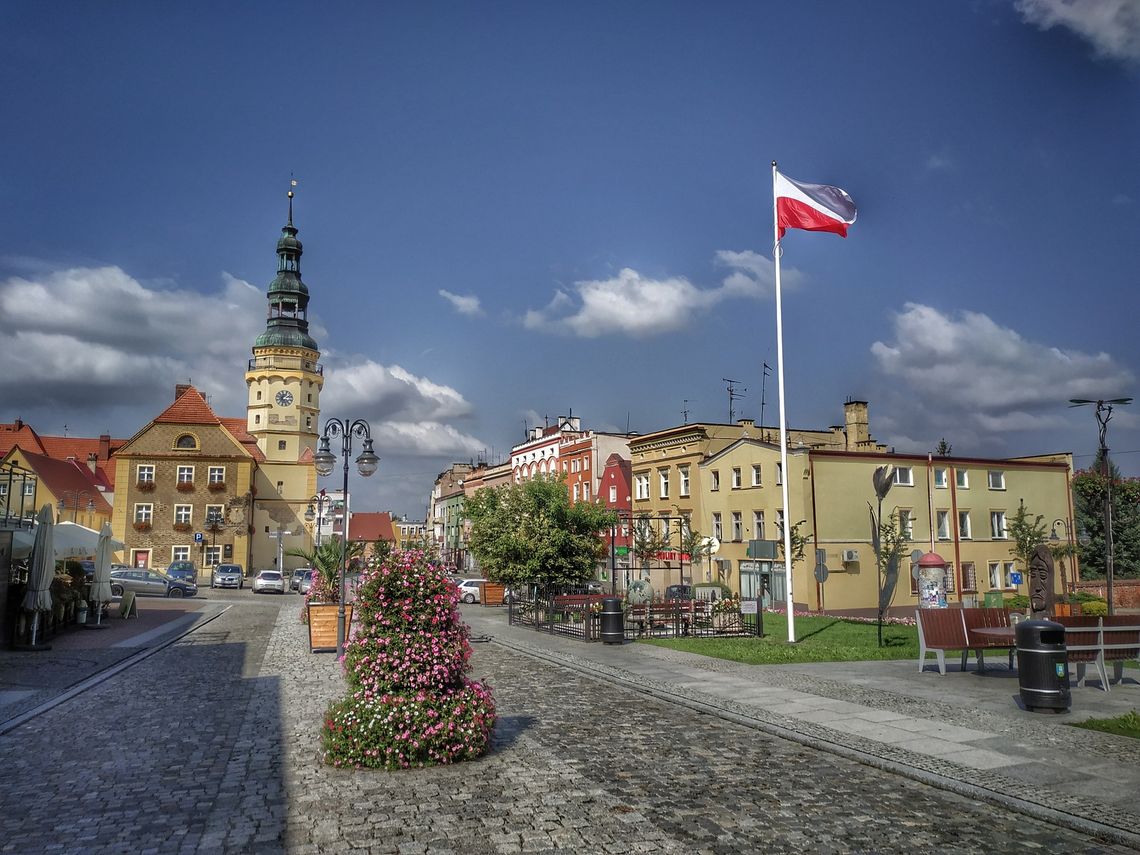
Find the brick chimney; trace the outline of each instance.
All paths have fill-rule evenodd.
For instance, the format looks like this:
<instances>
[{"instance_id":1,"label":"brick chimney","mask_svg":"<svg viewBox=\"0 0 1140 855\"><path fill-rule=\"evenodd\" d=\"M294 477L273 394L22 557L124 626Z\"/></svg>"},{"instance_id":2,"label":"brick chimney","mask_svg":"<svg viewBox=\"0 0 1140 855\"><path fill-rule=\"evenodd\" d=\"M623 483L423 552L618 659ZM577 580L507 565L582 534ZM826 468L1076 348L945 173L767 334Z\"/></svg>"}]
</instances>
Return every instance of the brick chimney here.
<instances>
[{"instance_id":1,"label":"brick chimney","mask_svg":"<svg viewBox=\"0 0 1140 855\"><path fill-rule=\"evenodd\" d=\"M188 384L176 384L175 399L176 401L192 387Z\"/></svg>"},{"instance_id":2,"label":"brick chimney","mask_svg":"<svg viewBox=\"0 0 1140 855\"><path fill-rule=\"evenodd\" d=\"M97 470L98 456L95 452L87 454L87 465L90 471L94 474Z\"/></svg>"},{"instance_id":3,"label":"brick chimney","mask_svg":"<svg viewBox=\"0 0 1140 855\"><path fill-rule=\"evenodd\" d=\"M846 450L856 450L866 445L870 440L868 403L864 401L850 400L844 404L846 433Z\"/></svg>"},{"instance_id":4,"label":"brick chimney","mask_svg":"<svg viewBox=\"0 0 1140 855\"><path fill-rule=\"evenodd\" d=\"M105 461L109 460L110 454L110 434L101 434L99 438L99 448L98 455L99 459Z\"/></svg>"}]
</instances>

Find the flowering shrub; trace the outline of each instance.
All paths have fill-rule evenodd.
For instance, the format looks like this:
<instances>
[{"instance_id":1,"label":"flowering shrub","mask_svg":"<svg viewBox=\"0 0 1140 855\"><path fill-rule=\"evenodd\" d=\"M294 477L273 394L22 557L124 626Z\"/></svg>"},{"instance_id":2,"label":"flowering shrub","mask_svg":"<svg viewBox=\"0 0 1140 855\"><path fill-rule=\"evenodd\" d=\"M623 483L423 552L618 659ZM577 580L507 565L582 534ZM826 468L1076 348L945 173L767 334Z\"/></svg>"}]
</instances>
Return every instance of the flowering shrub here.
<instances>
[{"instance_id":1,"label":"flowering shrub","mask_svg":"<svg viewBox=\"0 0 1140 855\"><path fill-rule=\"evenodd\" d=\"M195 491L195 486L193 482L185 481L176 483L176 491L186 493Z\"/></svg>"},{"instance_id":2,"label":"flowering shrub","mask_svg":"<svg viewBox=\"0 0 1140 855\"><path fill-rule=\"evenodd\" d=\"M155 482L151 480L141 480L136 482L136 488L141 492L152 492L155 490L156 486Z\"/></svg>"},{"instance_id":3,"label":"flowering shrub","mask_svg":"<svg viewBox=\"0 0 1140 855\"><path fill-rule=\"evenodd\" d=\"M456 762L480 756L486 751L495 720L494 703L488 686L464 678L471 652L467 627L458 619L458 591L441 569L418 551L397 552L369 564L362 576L355 605L359 622L353 637L347 642L344 661L351 694L330 707L322 732L326 761L337 766L403 768Z\"/></svg>"},{"instance_id":4,"label":"flowering shrub","mask_svg":"<svg viewBox=\"0 0 1140 855\"><path fill-rule=\"evenodd\" d=\"M732 596L719 599L712 603L712 612L715 614L739 613L741 602L739 596L733 594Z\"/></svg>"},{"instance_id":5,"label":"flowering shrub","mask_svg":"<svg viewBox=\"0 0 1140 855\"><path fill-rule=\"evenodd\" d=\"M214 481L208 483L207 488L210 492L224 492L226 489L226 483L223 481Z\"/></svg>"}]
</instances>

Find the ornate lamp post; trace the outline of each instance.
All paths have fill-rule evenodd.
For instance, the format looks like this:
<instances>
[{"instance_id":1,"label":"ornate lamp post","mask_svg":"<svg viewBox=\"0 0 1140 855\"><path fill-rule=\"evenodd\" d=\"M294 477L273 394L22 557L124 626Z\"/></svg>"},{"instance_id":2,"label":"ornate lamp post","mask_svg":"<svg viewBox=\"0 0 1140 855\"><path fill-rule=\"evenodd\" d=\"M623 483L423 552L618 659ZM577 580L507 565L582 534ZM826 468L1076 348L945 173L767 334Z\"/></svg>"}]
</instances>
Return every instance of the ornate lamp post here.
<instances>
[{"instance_id":1,"label":"ornate lamp post","mask_svg":"<svg viewBox=\"0 0 1140 855\"><path fill-rule=\"evenodd\" d=\"M326 495L326 491L322 489L318 494L310 498L308 507L303 518L310 523L316 521L316 526L315 547L319 549L321 542L321 536L325 509L331 504L331 499Z\"/></svg>"},{"instance_id":2,"label":"ornate lamp post","mask_svg":"<svg viewBox=\"0 0 1140 855\"><path fill-rule=\"evenodd\" d=\"M76 490L64 491L58 503L58 508L61 513L66 510L68 504L65 500L65 496L72 496L72 501L70 505L73 512L72 522L77 522L80 496L89 496L86 506L86 510L89 515L93 513L95 509L95 503L89 492L85 490L77 489Z\"/></svg>"},{"instance_id":3,"label":"ornate lamp post","mask_svg":"<svg viewBox=\"0 0 1140 855\"><path fill-rule=\"evenodd\" d=\"M1110 616L1114 614L1113 586L1114 576L1114 543L1112 527L1112 478L1106 442L1107 425L1112 416L1114 405L1129 405L1133 398L1119 398L1108 400L1070 399L1070 407L1074 407L1095 404L1095 414L1099 427L1099 438L1098 457L1102 465L1106 487L1104 505L1106 589L1107 611Z\"/></svg>"},{"instance_id":4,"label":"ornate lamp post","mask_svg":"<svg viewBox=\"0 0 1140 855\"><path fill-rule=\"evenodd\" d=\"M331 439L339 436L341 440L341 455L343 459L343 496L348 496L349 459L352 453L352 440L354 436L363 441L363 451L356 459L357 469L362 476L369 477L376 471L380 459L373 451L369 424L362 419L344 420L330 418L326 423L314 461L317 473L322 476L332 474L337 458L330 448ZM348 522L346 517L341 548L340 592L337 616L337 657L343 656L346 635L345 614Z\"/></svg>"},{"instance_id":5,"label":"ornate lamp post","mask_svg":"<svg viewBox=\"0 0 1140 855\"><path fill-rule=\"evenodd\" d=\"M218 531L222 530L224 521L222 514L215 509L211 509L208 513L205 520L205 527L211 532L211 555L215 557L216 535Z\"/></svg>"}]
</instances>

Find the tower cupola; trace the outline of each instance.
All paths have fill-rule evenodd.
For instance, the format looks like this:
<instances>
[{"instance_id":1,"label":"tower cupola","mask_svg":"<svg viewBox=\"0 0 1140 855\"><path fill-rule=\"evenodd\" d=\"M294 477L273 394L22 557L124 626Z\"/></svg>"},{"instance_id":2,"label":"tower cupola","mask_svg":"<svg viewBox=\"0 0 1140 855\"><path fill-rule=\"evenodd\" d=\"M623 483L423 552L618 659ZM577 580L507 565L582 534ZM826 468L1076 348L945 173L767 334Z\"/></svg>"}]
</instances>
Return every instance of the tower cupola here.
<instances>
[{"instance_id":1,"label":"tower cupola","mask_svg":"<svg viewBox=\"0 0 1140 855\"><path fill-rule=\"evenodd\" d=\"M276 251L278 258L277 274L268 287L268 312L265 332L257 337L253 347L277 346L296 347L318 350L318 345L308 334L307 307L309 297L308 290L301 277L300 261L303 250L301 241L297 237L298 229L293 225L292 214L293 190L288 191L289 205L288 220L277 243Z\"/></svg>"}]
</instances>

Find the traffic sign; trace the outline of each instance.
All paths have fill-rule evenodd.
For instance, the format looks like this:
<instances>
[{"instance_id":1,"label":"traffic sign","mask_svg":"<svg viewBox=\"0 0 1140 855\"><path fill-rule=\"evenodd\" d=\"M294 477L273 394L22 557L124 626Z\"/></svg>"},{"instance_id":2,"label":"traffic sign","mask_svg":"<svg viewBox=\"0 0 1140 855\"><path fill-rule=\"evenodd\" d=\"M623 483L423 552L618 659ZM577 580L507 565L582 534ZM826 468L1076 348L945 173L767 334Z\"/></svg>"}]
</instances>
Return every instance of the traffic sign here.
<instances>
[{"instance_id":1,"label":"traffic sign","mask_svg":"<svg viewBox=\"0 0 1140 855\"><path fill-rule=\"evenodd\" d=\"M825 583L829 575L829 570L825 565L821 564L816 567L814 573L816 581L821 584Z\"/></svg>"},{"instance_id":2,"label":"traffic sign","mask_svg":"<svg viewBox=\"0 0 1140 855\"><path fill-rule=\"evenodd\" d=\"M196 532L194 535L194 542L199 544L204 542L204 534L201 532Z\"/></svg>"}]
</instances>

